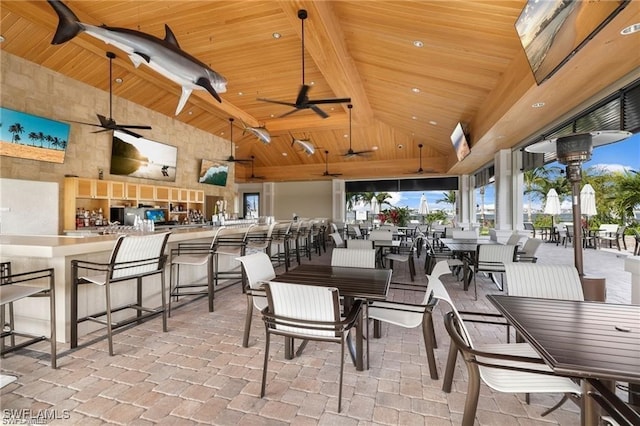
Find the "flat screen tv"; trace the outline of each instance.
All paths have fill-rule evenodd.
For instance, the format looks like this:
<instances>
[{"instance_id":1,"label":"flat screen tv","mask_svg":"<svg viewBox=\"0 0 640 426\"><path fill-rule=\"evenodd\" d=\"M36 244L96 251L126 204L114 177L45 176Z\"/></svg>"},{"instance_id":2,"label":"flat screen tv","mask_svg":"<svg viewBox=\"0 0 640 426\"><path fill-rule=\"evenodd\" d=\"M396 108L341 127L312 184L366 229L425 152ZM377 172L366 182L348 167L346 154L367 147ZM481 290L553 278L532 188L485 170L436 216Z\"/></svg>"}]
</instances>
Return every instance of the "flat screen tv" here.
<instances>
[{"instance_id":1,"label":"flat screen tv","mask_svg":"<svg viewBox=\"0 0 640 426\"><path fill-rule=\"evenodd\" d=\"M451 135L451 140L454 150L456 153L458 161L462 161L464 158L470 154L470 148L468 139L464 132L462 124L458 123L454 129L453 133Z\"/></svg>"},{"instance_id":2,"label":"flat screen tv","mask_svg":"<svg viewBox=\"0 0 640 426\"><path fill-rule=\"evenodd\" d=\"M60 122L18 111L0 107L0 155L56 163L64 163L65 154L69 139L70 125L66 123Z\"/></svg>"},{"instance_id":3,"label":"flat screen tv","mask_svg":"<svg viewBox=\"0 0 640 426\"><path fill-rule=\"evenodd\" d=\"M155 223L165 222L166 221L165 214L164 210L158 209L154 209L150 210L146 210L145 213L145 218L149 220L151 220Z\"/></svg>"},{"instance_id":4,"label":"flat screen tv","mask_svg":"<svg viewBox=\"0 0 640 426\"><path fill-rule=\"evenodd\" d=\"M114 129L113 138L110 173L114 175L120 175L172 182L176 180L177 147L150 140L143 138L138 138Z\"/></svg>"},{"instance_id":5,"label":"flat screen tv","mask_svg":"<svg viewBox=\"0 0 640 426\"><path fill-rule=\"evenodd\" d=\"M559 69L629 3L629 0L586 1L554 0L528 0L517 21L515 27L537 83L540 84L550 77Z\"/></svg>"},{"instance_id":6,"label":"flat screen tv","mask_svg":"<svg viewBox=\"0 0 640 426\"><path fill-rule=\"evenodd\" d=\"M226 164L219 162L215 162L210 160L202 159L200 171L199 176L199 183L202 183L220 186L226 186L228 174L229 166Z\"/></svg>"}]
</instances>

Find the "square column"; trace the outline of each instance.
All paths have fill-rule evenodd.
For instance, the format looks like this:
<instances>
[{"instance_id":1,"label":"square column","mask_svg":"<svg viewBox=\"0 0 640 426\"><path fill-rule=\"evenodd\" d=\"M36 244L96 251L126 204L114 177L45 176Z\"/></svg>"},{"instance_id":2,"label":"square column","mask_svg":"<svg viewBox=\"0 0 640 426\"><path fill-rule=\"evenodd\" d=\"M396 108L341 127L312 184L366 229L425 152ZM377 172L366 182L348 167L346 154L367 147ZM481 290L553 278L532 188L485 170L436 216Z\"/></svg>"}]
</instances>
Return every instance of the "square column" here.
<instances>
[{"instance_id":1,"label":"square column","mask_svg":"<svg viewBox=\"0 0 640 426\"><path fill-rule=\"evenodd\" d=\"M512 201L513 197L512 170L512 155L511 150L504 149L497 152L494 157L495 179L495 228L498 230L513 230L513 212Z\"/></svg>"}]
</instances>

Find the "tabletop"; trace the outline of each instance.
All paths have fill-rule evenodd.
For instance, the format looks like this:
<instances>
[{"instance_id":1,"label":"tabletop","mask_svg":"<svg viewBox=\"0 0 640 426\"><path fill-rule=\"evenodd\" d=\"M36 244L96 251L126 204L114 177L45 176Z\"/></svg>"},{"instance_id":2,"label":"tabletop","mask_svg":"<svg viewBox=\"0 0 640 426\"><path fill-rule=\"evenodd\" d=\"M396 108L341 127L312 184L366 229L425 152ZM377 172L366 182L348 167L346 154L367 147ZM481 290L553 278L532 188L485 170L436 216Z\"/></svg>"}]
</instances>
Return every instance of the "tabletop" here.
<instances>
[{"instance_id":1,"label":"tabletop","mask_svg":"<svg viewBox=\"0 0 640 426\"><path fill-rule=\"evenodd\" d=\"M303 264L283 274L277 276L274 280L282 282L289 282L303 284L333 287L338 288L341 296L359 298L363 298L369 300L385 300L386 298L391 278L392 271L384 269L376 269L345 267L335 267L327 265L317 265Z\"/></svg>"},{"instance_id":2,"label":"tabletop","mask_svg":"<svg viewBox=\"0 0 640 426\"><path fill-rule=\"evenodd\" d=\"M488 295L487 297L506 318L536 350L550 367L559 374L576 377L606 379L640 383L640 306L551 299L541 299L500 295Z\"/></svg>"},{"instance_id":3,"label":"tabletop","mask_svg":"<svg viewBox=\"0 0 640 426\"><path fill-rule=\"evenodd\" d=\"M487 238L465 239L444 238L440 238L439 241L452 251L457 252L475 252L478 244L499 244L498 242Z\"/></svg>"}]
</instances>

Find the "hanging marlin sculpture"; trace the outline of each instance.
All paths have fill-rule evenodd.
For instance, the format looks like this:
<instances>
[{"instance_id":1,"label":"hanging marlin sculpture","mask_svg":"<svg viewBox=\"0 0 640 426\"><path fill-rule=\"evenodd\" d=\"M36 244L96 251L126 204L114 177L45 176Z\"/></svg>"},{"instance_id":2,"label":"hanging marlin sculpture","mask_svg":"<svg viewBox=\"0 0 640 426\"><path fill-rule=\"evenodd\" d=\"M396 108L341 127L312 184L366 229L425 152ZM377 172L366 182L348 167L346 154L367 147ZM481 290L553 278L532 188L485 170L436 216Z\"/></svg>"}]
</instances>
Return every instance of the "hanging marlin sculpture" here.
<instances>
[{"instance_id":1,"label":"hanging marlin sculpture","mask_svg":"<svg viewBox=\"0 0 640 426\"><path fill-rule=\"evenodd\" d=\"M166 36L163 40L149 34L130 29L110 27L105 25L97 26L81 23L75 14L65 4L58 0L47 0L59 17L59 23L51 44L57 45L69 41L82 31L108 44L116 47L127 54L136 68L141 64L145 64L155 71L181 86L182 92L176 111L176 115L180 113L193 90L207 90L218 102L222 102L218 93L225 93L227 80L222 76L197 59L180 49L174 34L169 27L165 25Z\"/></svg>"},{"instance_id":2,"label":"hanging marlin sculpture","mask_svg":"<svg viewBox=\"0 0 640 426\"><path fill-rule=\"evenodd\" d=\"M303 139L295 138L291 132L289 132L290 135L292 139L291 147L296 145L303 149L302 150L302 151L309 156L313 155L315 152L316 148L313 144L310 139Z\"/></svg>"},{"instance_id":3,"label":"hanging marlin sculpture","mask_svg":"<svg viewBox=\"0 0 640 426\"><path fill-rule=\"evenodd\" d=\"M263 144L267 145L271 143L271 136L265 126L255 127L248 126L242 121L243 129L243 134L249 133L257 137Z\"/></svg>"}]
</instances>

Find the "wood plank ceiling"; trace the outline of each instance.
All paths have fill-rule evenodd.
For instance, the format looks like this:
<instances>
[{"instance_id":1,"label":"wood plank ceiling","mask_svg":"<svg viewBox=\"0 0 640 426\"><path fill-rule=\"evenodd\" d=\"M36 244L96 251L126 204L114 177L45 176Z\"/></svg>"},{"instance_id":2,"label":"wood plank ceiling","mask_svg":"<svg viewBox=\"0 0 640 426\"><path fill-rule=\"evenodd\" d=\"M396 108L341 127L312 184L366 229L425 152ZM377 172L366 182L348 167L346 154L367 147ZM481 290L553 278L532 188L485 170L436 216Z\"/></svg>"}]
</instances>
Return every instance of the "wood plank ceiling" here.
<instances>
[{"instance_id":1,"label":"wood plank ceiling","mask_svg":"<svg viewBox=\"0 0 640 426\"><path fill-rule=\"evenodd\" d=\"M639 1L635 0L549 80L537 87L513 26L525 4L525 0L394 1L73 1L64 1L84 23L134 29L163 38L165 23L173 30L181 48L227 78L229 82L220 104L206 92L195 91L176 119L228 139L230 117L253 126L265 125L274 139L266 146L251 135L234 132L237 158L255 157L255 173L271 181L317 180L325 169L324 150L330 151L329 170L345 179L453 175L471 173L493 160L495 151L516 145L604 91L637 77L640 66L639 35L621 36L619 30L638 21ZM108 92L108 61L104 54L110 47L84 33L63 45L50 45L58 19L47 2L3 0L0 12L2 37L1 49ZM124 53L115 49L114 75L125 82L114 86L114 94L173 118L181 88L143 65L136 69ZM300 8L308 11L305 27L305 83L312 84L309 98L351 97L353 106L351 140L354 150L376 149L366 157L344 158L349 145L349 117L346 103L321 106L331 117L323 119L308 109L279 119L290 107L258 101L258 97L294 102L302 81ZM466 123L472 138L472 154L458 164L449 137L457 122ZM311 157L291 145L291 136L310 139L318 149ZM250 181L251 167L237 164L236 182ZM418 144L423 144L422 159L425 175L415 175L420 160ZM95 111L87 111L81 120L93 121ZM545 108L531 109L535 102L545 102ZM422 41L423 47L414 47L414 41Z\"/></svg>"}]
</instances>

